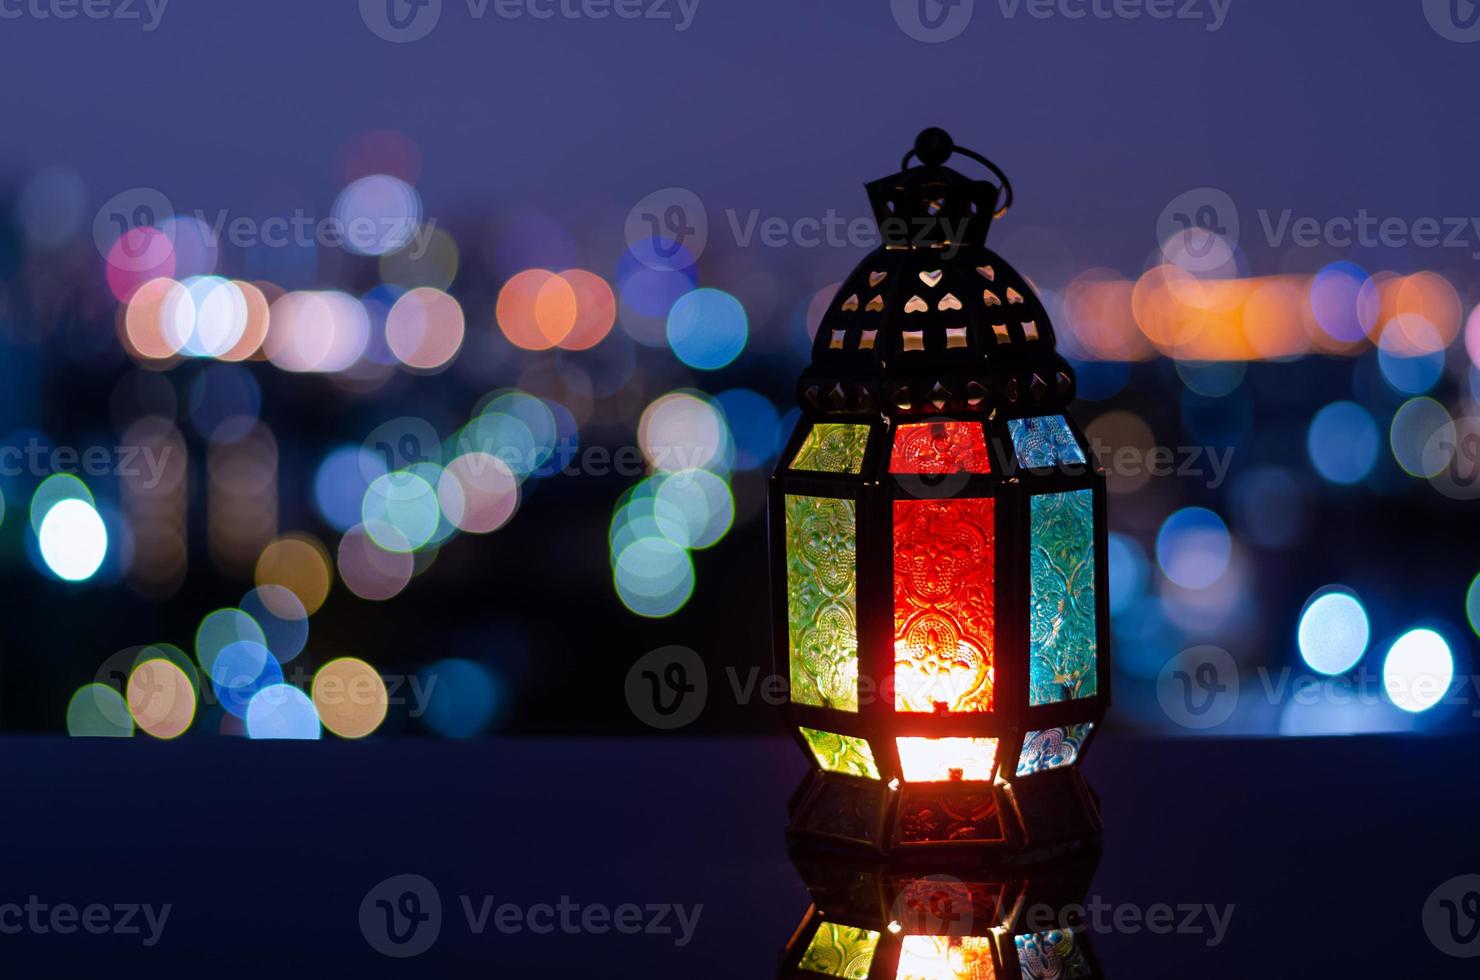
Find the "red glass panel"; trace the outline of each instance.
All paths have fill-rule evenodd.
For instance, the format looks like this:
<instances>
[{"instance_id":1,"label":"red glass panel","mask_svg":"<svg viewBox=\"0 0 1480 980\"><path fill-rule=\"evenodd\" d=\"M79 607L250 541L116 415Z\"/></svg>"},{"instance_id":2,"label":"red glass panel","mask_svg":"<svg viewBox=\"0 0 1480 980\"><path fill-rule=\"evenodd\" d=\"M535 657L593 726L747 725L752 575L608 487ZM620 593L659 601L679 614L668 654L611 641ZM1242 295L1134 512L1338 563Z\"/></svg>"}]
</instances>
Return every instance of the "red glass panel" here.
<instances>
[{"instance_id":1,"label":"red glass panel","mask_svg":"<svg viewBox=\"0 0 1480 980\"><path fill-rule=\"evenodd\" d=\"M895 706L901 712L983 712L992 710L994 629L994 500L990 498L960 498L940 500L899 500L894 502Z\"/></svg>"},{"instance_id":2,"label":"red glass panel","mask_svg":"<svg viewBox=\"0 0 1480 980\"><path fill-rule=\"evenodd\" d=\"M937 475L960 473L987 474L991 472L989 457L981 424L972 422L930 422L898 426L889 468L891 473Z\"/></svg>"}]
</instances>

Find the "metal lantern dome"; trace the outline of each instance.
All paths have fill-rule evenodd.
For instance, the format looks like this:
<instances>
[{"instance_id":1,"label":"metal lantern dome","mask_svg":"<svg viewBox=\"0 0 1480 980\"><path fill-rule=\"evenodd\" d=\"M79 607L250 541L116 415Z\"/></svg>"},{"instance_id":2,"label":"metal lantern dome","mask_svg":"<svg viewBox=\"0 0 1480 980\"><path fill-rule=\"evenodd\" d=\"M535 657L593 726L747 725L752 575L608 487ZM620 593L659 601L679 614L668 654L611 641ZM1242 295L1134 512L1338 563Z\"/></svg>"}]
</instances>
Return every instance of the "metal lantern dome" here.
<instances>
[{"instance_id":1,"label":"metal lantern dome","mask_svg":"<svg viewBox=\"0 0 1480 980\"><path fill-rule=\"evenodd\" d=\"M770 498L774 636L778 666L790 680L789 722L815 768L790 804L792 834L890 853L954 847L1027 851L1065 846L1099 832L1098 805L1076 767L1108 707L1110 674L1104 474L1066 409L1075 391L1074 371L1058 353L1048 313L1028 281L984 244L990 227L1011 201L1010 184L994 165L933 128L921 134L899 173L866 187L883 241L846 279L823 315L798 393L803 415L773 476ZM984 164L996 180L973 180L944 165L954 152Z\"/></svg>"}]
</instances>

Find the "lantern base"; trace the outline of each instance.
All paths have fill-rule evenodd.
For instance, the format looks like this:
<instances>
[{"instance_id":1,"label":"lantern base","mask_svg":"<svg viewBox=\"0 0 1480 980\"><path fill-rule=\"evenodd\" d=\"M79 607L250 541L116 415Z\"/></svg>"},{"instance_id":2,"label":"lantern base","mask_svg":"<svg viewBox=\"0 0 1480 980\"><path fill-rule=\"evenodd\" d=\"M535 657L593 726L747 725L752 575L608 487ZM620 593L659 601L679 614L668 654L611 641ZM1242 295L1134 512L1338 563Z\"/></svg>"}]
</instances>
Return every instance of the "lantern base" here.
<instances>
[{"instance_id":1,"label":"lantern base","mask_svg":"<svg viewBox=\"0 0 1480 980\"><path fill-rule=\"evenodd\" d=\"M789 803L788 840L794 845L822 845L891 856L978 851L1009 863L1030 863L1051 858L1097 840L1102 827L1097 798L1075 766L1037 774L1012 782L962 781L900 784L896 789L882 782L836 773L811 771Z\"/></svg>"}]
</instances>

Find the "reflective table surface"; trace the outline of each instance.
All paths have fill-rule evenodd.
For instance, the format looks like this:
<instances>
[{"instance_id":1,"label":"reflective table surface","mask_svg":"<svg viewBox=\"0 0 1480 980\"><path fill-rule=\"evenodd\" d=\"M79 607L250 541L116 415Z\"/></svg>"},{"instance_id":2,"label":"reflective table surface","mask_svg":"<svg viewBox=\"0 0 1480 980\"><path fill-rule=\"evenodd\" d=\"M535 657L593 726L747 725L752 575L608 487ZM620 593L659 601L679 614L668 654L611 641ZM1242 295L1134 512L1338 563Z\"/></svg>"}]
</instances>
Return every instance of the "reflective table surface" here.
<instances>
[{"instance_id":1,"label":"reflective table surface","mask_svg":"<svg viewBox=\"0 0 1480 980\"><path fill-rule=\"evenodd\" d=\"M805 771L793 745L783 739L650 738L286 743L187 741L172 745L11 737L0 743L8 793L0 817L0 962L57 976L306 976L332 970L343 976L774 977L811 900L784 843L785 802ZM1480 876L1480 831L1474 740L1402 739L1154 741L1105 735L1084 763L1101 801L1107 831L1081 910L1100 975L1111 977L1475 977L1480 955ZM946 867L963 878L980 869Z\"/></svg>"}]
</instances>

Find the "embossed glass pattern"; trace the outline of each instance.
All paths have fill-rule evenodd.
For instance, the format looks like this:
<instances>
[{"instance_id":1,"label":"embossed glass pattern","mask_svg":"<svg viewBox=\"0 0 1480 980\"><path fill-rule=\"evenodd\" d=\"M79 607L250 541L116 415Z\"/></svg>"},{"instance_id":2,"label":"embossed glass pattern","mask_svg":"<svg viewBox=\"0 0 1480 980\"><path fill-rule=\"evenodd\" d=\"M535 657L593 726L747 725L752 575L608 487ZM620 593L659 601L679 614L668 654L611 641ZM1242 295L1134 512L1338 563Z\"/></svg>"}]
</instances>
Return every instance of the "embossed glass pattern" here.
<instances>
[{"instance_id":1,"label":"embossed glass pattern","mask_svg":"<svg viewBox=\"0 0 1480 980\"><path fill-rule=\"evenodd\" d=\"M991 468L982 426L973 422L946 421L902 425L898 427L891 456L890 472L897 474L941 475L962 473L975 474L990 474Z\"/></svg>"},{"instance_id":2,"label":"embossed glass pattern","mask_svg":"<svg viewBox=\"0 0 1480 980\"><path fill-rule=\"evenodd\" d=\"M1008 425L1018 459L1022 466L1032 469L1052 468L1063 464L1084 464L1086 460L1063 416L1045 416L1009 420Z\"/></svg>"},{"instance_id":3,"label":"embossed glass pattern","mask_svg":"<svg viewBox=\"0 0 1480 980\"><path fill-rule=\"evenodd\" d=\"M1094 975L1091 966L1075 933L1069 930L1056 930L1048 932L1015 936L1014 941L1019 959L1022 980L1077 980Z\"/></svg>"},{"instance_id":4,"label":"embossed glass pattern","mask_svg":"<svg viewBox=\"0 0 1480 980\"><path fill-rule=\"evenodd\" d=\"M870 747L866 739L800 727L800 732L808 744L819 766L825 771L848 774L878 780L880 776Z\"/></svg>"},{"instance_id":5,"label":"embossed glass pattern","mask_svg":"<svg viewBox=\"0 0 1480 980\"><path fill-rule=\"evenodd\" d=\"M1072 765L1077 761L1083 745L1093 730L1093 723L1084 723L1028 733L1016 768L1016 775L1020 777Z\"/></svg>"},{"instance_id":6,"label":"embossed glass pattern","mask_svg":"<svg viewBox=\"0 0 1480 980\"><path fill-rule=\"evenodd\" d=\"M824 921L816 932L798 964L799 969L833 977L867 980L881 933Z\"/></svg>"},{"instance_id":7,"label":"embossed glass pattern","mask_svg":"<svg viewBox=\"0 0 1480 980\"><path fill-rule=\"evenodd\" d=\"M896 980L995 980L995 964L990 937L964 937L911 935L903 937L900 960Z\"/></svg>"},{"instance_id":8,"label":"embossed glass pattern","mask_svg":"<svg viewBox=\"0 0 1480 980\"><path fill-rule=\"evenodd\" d=\"M960 780L992 780L995 767L998 740L994 738L945 738L899 737L897 743L903 776L909 782L940 782Z\"/></svg>"},{"instance_id":9,"label":"embossed glass pattern","mask_svg":"<svg viewBox=\"0 0 1480 980\"><path fill-rule=\"evenodd\" d=\"M792 469L820 472L858 474L861 470L869 432L868 425L840 423L817 423L808 433L792 464Z\"/></svg>"},{"instance_id":10,"label":"embossed glass pattern","mask_svg":"<svg viewBox=\"0 0 1480 980\"><path fill-rule=\"evenodd\" d=\"M1092 490L1037 495L1031 499L1030 704L1037 705L1091 697L1097 693L1097 669Z\"/></svg>"},{"instance_id":11,"label":"embossed glass pattern","mask_svg":"<svg viewBox=\"0 0 1480 980\"><path fill-rule=\"evenodd\" d=\"M994 500L990 498L958 498L942 500L896 500L894 506L895 708L903 712L934 712L938 704L953 712L987 712L993 708L994 597Z\"/></svg>"},{"instance_id":12,"label":"embossed glass pattern","mask_svg":"<svg viewBox=\"0 0 1480 980\"><path fill-rule=\"evenodd\" d=\"M792 702L851 711L858 711L858 671L856 611L856 539L855 504L851 500L787 494L785 508L790 686Z\"/></svg>"}]
</instances>

